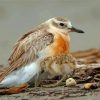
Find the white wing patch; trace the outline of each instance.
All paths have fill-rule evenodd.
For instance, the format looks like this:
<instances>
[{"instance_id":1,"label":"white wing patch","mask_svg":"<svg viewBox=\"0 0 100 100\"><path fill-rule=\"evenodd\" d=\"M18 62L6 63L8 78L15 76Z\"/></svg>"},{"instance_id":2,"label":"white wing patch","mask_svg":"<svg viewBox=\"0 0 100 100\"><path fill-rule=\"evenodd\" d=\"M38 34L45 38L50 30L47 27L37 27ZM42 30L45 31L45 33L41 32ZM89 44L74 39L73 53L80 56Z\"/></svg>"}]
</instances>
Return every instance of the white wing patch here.
<instances>
[{"instance_id":1,"label":"white wing patch","mask_svg":"<svg viewBox=\"0 0 100 100\"><path fill-rule=\"evenodd\" d=\"M35 63L31 63L31 64L25 66L20 69L14 71L10 74L2 81L0 83L0 87L10 87L15 86L26 83L29 81L38 74L40 70L39 66Z\"/></svg>"}]
</instances>

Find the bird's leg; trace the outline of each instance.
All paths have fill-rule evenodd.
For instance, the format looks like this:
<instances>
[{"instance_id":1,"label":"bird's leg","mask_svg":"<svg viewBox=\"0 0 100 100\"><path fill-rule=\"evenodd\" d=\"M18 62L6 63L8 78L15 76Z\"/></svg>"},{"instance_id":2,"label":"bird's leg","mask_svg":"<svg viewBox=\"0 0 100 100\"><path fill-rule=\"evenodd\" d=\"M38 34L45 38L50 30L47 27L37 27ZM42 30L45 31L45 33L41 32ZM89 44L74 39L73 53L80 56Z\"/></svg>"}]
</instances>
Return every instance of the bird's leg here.
<instances>
[{"instance_id":1,"label":"bird's leg","mask_svg":"<svg viewBox=\"0 0 100 100\"><path fill-rule=\"evenodd\" d=\"M35 79L34 87L38 87L40 85L39 80L38 78L36 81Z\"/></svg>"},{"instance_id":2,"label":"bird's leg","mask_svg":"<svg viewBox=\"0 0 100 100\"><path fill-rule=\"evenodd\" d=\"M36 87L41 86L42 82L43 79L44 81L47 77L48 75L49 74L43 71L39 74L41 75L37 75L39 76L35 79L35 85L34 86Z\"/></svg>"},{"instance_id":3,"label":"bird's leg","mask_svg":"<svg viewBox=\"0 0 100 100\"><path fill-rule=\"evenodd\" d=\"M41 80L43 80L47 78L48 74L47 75L46 70L48 70L48 67L46 66L50 66L52 63L52 58L48 58L44 60L43 60L40 65L42 70L39 74L41 75L38 75L35 79L35 87L37 87L41 84Z\"/></svg>"},{"instance_id":4,"label":"bird's leg","mask_svg":"<svg viewBox=\"0 0 100 100\"><path fill-rule=\"evenodd\" d=\"M41 79L40 75L41 77L40 72L35 78L34 86L35 88L39 86L41 81L41 80L40 77Z\"/></svg>"},{"instance_id":5,"label":"bird's leg","mask_svg":"<svg viewBox=\"0 0 100 100\"><path fill-rule=\"evenodd\" d=\"M54 87L55 87L59 85L63 85L61 84L63 80L64 81L67 77L68 78L66 74L65 73L59 81L57 81L57 83L47 85L43 85L43 87L49 87L47 88Z\"/></svg>"}]
</instances>

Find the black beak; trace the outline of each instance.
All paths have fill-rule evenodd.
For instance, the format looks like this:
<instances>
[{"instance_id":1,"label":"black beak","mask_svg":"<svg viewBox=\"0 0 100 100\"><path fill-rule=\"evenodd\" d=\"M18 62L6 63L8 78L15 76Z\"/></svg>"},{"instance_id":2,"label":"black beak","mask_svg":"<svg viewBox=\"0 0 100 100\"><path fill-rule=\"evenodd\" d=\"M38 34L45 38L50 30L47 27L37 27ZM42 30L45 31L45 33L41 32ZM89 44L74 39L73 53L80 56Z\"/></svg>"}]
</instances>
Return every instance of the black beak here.
<instances>
[{"instance_id":1,"label":"black beak","mask_svg":"<svg viewBox=\"0 0 100 100\"><path fill-rule=\"evenodd\" d=\"M75 29L77 28L73 27L71 28L70 28L72 32L83 33L85 32L79 29Z\"/></svg>"}]
</instances>

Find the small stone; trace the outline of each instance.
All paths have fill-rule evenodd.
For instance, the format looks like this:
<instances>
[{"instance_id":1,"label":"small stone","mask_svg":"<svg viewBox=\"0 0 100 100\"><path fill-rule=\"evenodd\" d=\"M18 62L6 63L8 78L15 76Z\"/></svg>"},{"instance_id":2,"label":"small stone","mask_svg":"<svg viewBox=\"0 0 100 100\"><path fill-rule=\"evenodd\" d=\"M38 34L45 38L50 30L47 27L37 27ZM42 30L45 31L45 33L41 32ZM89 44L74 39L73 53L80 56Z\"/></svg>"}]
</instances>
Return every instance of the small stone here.
<instances>
[{"instance_id":1,"label":"small stone","mask_svg":"<svg viewBox=\"0 0 100 100\"><path fill-rule=\"evenodd\" d=\"M77 84L75 80L76 79L70 78L69 77L66 81L66 86L70 87L71 86L75 86Z\"/></svg>"},{"instance_id":2,"label":"small stone","mask_svg":"<svg viewBox=\"0 0 100 100\"><path fill-rule=\"evenodd\" d=\"M91 89L97 89L98 87L96 83L88 83L84 84L84 89L88 90Z\"/></svg>"}]
</instances>

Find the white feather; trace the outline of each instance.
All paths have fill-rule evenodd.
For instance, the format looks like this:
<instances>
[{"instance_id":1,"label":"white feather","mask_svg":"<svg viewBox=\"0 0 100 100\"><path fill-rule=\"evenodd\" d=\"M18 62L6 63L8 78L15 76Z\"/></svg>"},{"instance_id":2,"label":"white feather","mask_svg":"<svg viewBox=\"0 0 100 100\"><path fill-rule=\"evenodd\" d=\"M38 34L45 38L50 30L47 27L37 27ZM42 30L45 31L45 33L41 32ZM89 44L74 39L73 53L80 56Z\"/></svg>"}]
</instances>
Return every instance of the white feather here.
<instances>
[{"instance_id":1,"label":"white feather","mask_svg":"<svg viewBox=\"0 0 100 100\"><path fill-rule=\"evenodd\" d=\"M30 64L25 66L17 70L12 72L12 73L7 76L6 76L4 80L0 82L0 87L9 87L16 86L20 84L26 83L27 82L31 80L29 79L31 79L37 75L39 74L40 70L40 68L37 63L32 63Z\"/></svg>"},{"instance_id":2,"label":"white feather","mask_svg":"<svg viewBox=\"0 0 100 100\"><path fill-rule=\"evenodd\" d=\"M68 28L72 28L72 25L70 21L68 21L67 24Z\"/></svg>"}]
</instances>

